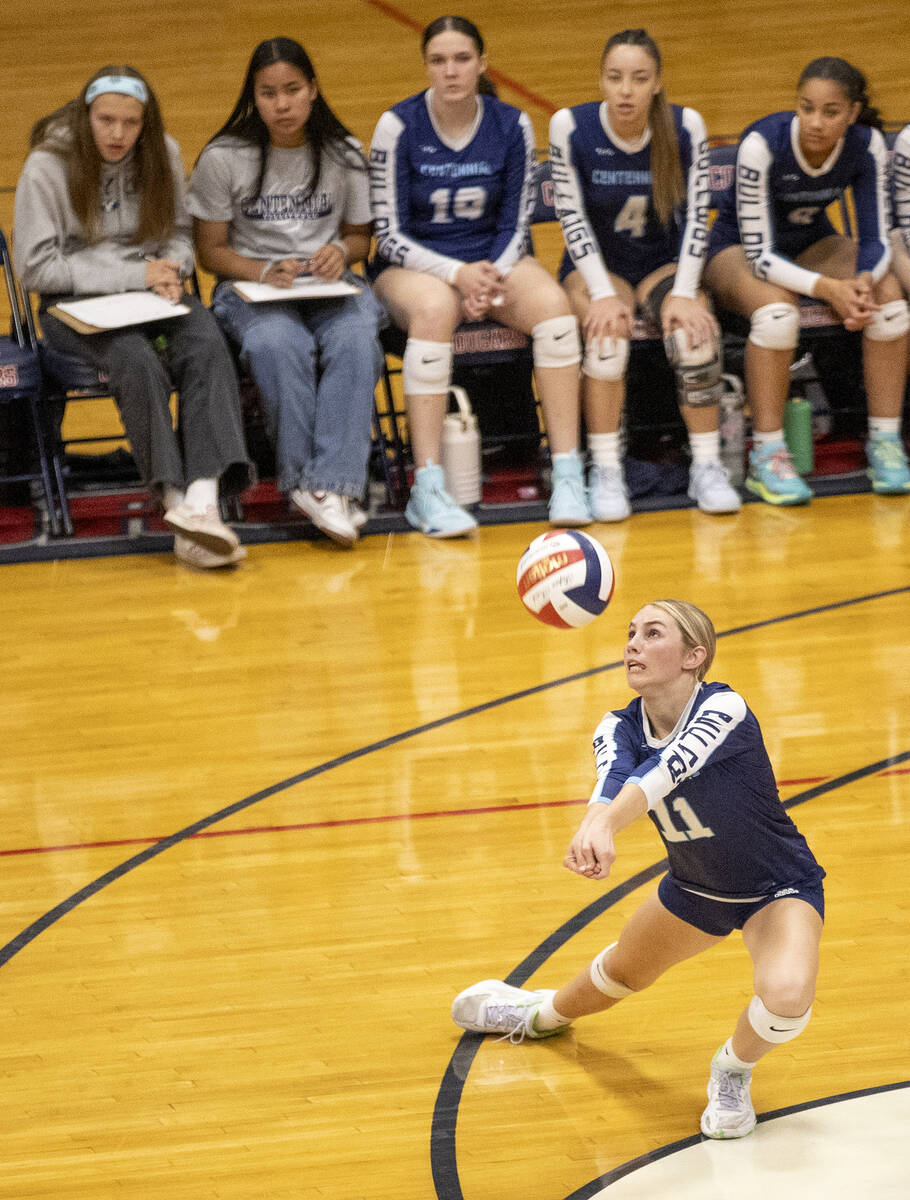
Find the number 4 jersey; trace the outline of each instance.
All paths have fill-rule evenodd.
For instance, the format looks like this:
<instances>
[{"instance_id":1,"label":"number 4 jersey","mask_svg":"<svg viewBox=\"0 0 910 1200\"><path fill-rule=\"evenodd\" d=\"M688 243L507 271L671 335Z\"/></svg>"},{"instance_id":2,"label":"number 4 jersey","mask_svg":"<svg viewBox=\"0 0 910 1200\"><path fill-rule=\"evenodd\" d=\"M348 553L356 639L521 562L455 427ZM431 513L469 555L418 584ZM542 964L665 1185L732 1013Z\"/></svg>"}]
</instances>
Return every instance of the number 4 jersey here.
<instances>
[{"instance_id":1,"label":"number 4 jersey","mask_svg":"<svg viewBox=\"0 0 910 1200\"><path fill-rule=\"evenodd\" d=\"M698 288L707 246L710 195L708 179L708 150L704 121L694 109L669 106L676 134L686 198L667 226L662 225L653 206L650 129L635 143L624 141L611 129L606 103L591 102L556 112L550 122L550 158L556 208L568 249L560 267L560 280L576 269L581 272L592 300L615 294L608 272L612 272L634 286L659 267L678 261L673 292L693 298Z\"/></svg>"},{"instance_id":2,"label":"number 4 jersey","mask_svg":"<svg viewBox=\"0 0 910 1200\"><path fill-rule=\"evenodd\" d=\"M526 252L528 220L533 200L532 181L535 160L532 124L525 113L490 96L478 96L476 121L461 140L451 141L439 130L432 114L432 90L408 98L383 114L375 130L370 157L370 195L379 254L370 271L374 277L386 266L395 265L432 274L451 284L462 263L489 260L505 275Z\"/></svg>"},{"instance_id":3,"label":"number 4 jersey","mask_svg":"<svg viewBox=\"0 0 910 1200\"><path fill-rule=\"evenodd\" d=\"M647 795L650 816L665 843L672 877L682 888L720 900L753 901L797 883L819 880L825 876L804 839L782 805L757 719L739 694L720 682L699 685L672 733L663 739L654 736L640 697L624 709L608 713L595 731L594 746L598 780L590 802L610 803L626 781L637 783Z\"/></svg>"}]
</instances>

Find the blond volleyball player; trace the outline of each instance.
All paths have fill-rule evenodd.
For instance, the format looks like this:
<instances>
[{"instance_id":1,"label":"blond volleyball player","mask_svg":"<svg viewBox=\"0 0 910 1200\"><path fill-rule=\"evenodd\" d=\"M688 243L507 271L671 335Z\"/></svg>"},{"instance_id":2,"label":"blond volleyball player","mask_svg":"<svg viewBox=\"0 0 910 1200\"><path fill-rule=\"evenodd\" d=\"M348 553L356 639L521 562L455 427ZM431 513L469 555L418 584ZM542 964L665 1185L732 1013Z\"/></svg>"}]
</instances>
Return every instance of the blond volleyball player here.
<instances>
[{"instance_id":1,"label":"blond volleyball player","mask_svg":"<svg viewBox=\"0 0 910 1200\"><path fill-rule=\"evenodd\" d=\"M700 1120L703 1133L712 1138L737 1138L749 1134L757 1122L750 1095L751 1071L768 1052L798 1036L809 1022L815 989L824 912L823 870L782 805L757 720L742 697L724 683L704 681L715 653L715 632L709 617L692 603L662 599L644 606L631 620L623 656L628 684L638 695L627 707L606 714L593 737L598 779L584 817L563 861L566 868L596 883L606 879L616 858L615 837L647 812L665 845L670 869L611 944L559 990L527 990L489 979L466 989L453 1001L452 1016L463 1029L508 1036L513 1042L555 1035L576 1020L628 1002L679 962L707 950L739 928L752 961L754 994L711 1063L707 1105Z\"/></svg>"}]
</instances>

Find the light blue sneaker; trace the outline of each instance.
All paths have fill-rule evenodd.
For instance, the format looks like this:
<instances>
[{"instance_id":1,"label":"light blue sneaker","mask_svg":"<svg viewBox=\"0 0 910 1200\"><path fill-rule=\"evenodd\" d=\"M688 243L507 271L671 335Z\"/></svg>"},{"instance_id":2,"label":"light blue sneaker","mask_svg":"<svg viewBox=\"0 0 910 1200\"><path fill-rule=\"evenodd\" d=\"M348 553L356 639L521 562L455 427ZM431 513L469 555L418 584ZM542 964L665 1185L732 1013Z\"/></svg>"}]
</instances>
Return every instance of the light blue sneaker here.
<instances>
[{"instance_id":1,"label":"light blue sneaker","mask_svg":"<svg viewBox=\"0 0 910 1200\"><path fill-rule=\"evenodd\" d=\"M548 510L549 524L560 527L577 527L591 524L592 517L588 502L582 460L576 450L570 454L556 456L552 469L551 484L551 494Z\"/></svg>"},{"instance_id":2,"label":"light blue sneaker","mask_svg":"<svg viewBox=\"0 0 910 1200\"><path fill-rule=\"evenodd\" d=\"M910 469L905 451L900 438L897 434L887 434L877 433L870 436L866 443L866 452L868 464L867 473L871 480L873 491L879 494L903 494L910 493Z\"/></svg>"},{"instance_id":3,"label":"light blue sneaker","mask_svg":"<svg viewBox=\"0 0 910 1200\"><path fill-rule=\"evenodd\" d=\"M749 470L745 483L746 488L766 502L778 506L789 506L807 503L814 497L812 491L795 471L789 451L785 443L781 441L751 450L749 458Z\"/></svg>"},{"instance_id":4,"label":"light blue sneaker","mask_svg":"<svg viewBox=\"0 0 910 1200\"><path fill-rule=\"evenodd\" d=\"M405 511L406 518L412 526L428 536L438 538L448 538L461 536L471 533L477 526L477 521L467 511L460 507L446 489L443 468L428 459L426 466L415 471L415 479Z\"/></svg>"}]
</instances>

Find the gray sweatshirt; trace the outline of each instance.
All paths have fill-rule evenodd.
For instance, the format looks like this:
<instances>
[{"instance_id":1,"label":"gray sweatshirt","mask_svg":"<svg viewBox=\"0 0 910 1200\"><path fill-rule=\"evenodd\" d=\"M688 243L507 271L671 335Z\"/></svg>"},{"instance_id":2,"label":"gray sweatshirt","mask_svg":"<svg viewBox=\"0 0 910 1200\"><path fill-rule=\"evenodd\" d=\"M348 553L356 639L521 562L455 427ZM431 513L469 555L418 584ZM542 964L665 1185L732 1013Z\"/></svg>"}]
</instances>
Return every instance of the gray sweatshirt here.
<instances>
[{"instance_id":1,"label":"gray sweatshirt","mask_svg":"<svg viewBox=\"0 0 910 1200\"><path fill-rule=\"evenodd\" d=\"M28 156L16 189L14 220L14 262L25 289L45 294L88 295L145 289L146 258L165 258L177 261L188 276L193 268L191 221L184 204L185 176L179 146L169 135L165 138L175 184L176 218L174 233L166 243L133 244L131 240L138 225L138 199L134 190L132 153L119 163L103 165L101 197L102 217L99 240L89 243L71 206L64 159L49 150L35 149Z\"/></svg>"}]
</instances>

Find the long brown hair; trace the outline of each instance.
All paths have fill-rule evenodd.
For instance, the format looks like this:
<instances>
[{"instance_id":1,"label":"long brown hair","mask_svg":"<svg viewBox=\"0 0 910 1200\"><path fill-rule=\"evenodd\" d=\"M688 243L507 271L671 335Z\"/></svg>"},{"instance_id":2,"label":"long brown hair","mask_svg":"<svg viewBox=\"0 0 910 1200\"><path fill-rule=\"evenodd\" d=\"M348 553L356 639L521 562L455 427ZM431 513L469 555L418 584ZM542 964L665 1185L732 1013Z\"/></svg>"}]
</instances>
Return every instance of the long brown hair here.
<instances>
[{"instance_id":1,"label":"long brown hair","mask_svg":"<svg viewBox=\"0 0 910 1200\"><path fill-rule=\"evenodd\" d=\"M88 80L77 98L37 122L30 133L30 146L55 153L65 161L71 205L90 243L100 237L103 160L95 143L85 97L89 87L96 79L109 76L127 76L138 79L145 85L148 96L144 109L142 129L133 151L133 164L135 183L139 198L139 222L132 241L137 245L147 241L165 241L172 235L175 225L175 187L165 141L164 127L158 102L152 89L142 74L128 65L109 65L101 68Z\"/></svg>"},{"instance_id":2,"label":"long brown hair","mask_svg":"<svg viewBox=\"0 0 910 1200\"><path fill-rule=\"evenodd\" d=\"M647 121L651 131L651 169L653 205L659 219L664 226L668 226L678 205L684 201L686 194L680 158L678 139L672 113L663 88L652 98ZM656 43L643 28L625 30L615 34L607 41L601 60L601 70L610 51L617 45L630 45L642 48L655 63L659 74L662 68L661 56Z\"/></svg>"}]
</instances>

